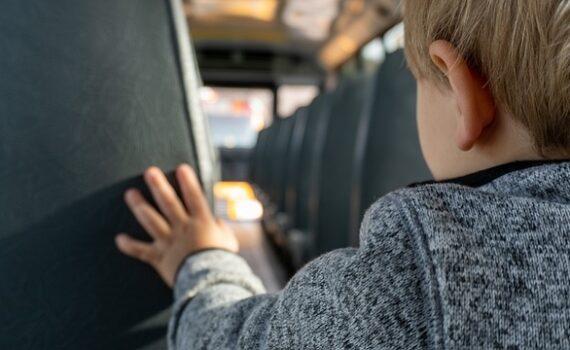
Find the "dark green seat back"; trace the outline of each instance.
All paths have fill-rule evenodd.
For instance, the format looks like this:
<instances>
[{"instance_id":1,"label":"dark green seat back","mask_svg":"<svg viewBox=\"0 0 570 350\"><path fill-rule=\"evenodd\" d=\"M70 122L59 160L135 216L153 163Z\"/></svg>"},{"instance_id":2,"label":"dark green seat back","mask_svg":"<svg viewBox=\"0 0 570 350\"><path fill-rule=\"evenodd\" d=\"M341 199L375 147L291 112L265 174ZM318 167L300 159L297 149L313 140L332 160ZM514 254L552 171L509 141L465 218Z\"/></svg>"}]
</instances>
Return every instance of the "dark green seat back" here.
<instances>
[{"instance_id":1,"label":"dark green seat back","mask_svg":"<svg viewBox=\"0 0 570 350\"><path fill-rule=\"evenodd\" d=\"M209 166L207 136L194 122L198 116L196 88L198 81L190 51L178 46L180 42L189 43L187 30L172 18L175 13L184 21L181 4L152 0L42 1L5 0L0 8L0 111L0 203L0 349L117 349L164 348L171 292L148 266L121 255L114 246L114 236L119 232L129 232L139 238L147 237L123 202L123 192L130 187L144 188L140 173L152 163L170 172L182 161L195 165L210 193L212 163Z\"/></svg>"},{"instance_id":2,"label":"dark green seat back","mask_svg":"<svg viewBox=\"0 0 570 350\"><path fill-rule=\"evenodd\" d=\"M293 226L298 229L303 230L308 230L311 225L311 222L316 220L316 212L317 192L315 187L318 186L318 170L325 139L326 135L326 130L332 98L331 93L323 93L314 99L307 109L305 131L302 140L299 162L298 183L296 189L295 202L295 209L293 217Z\"/></svg>"},{"instance_id":3,"label":"dark green seat back","mask_svg":"<svg viewBox=\"0 0 570 350\"><path fill-rule=\"evenodd\" d=\"M291 116L280 120L279 123L279 130L276 135L274 153L273 151L272 166L272 173L270 193L272 202L277 206L277 210L280 212L284 211L286 177L288 165L288 156L290 147L291 137L296 118L295 114Z\"/></svg>"},{"instance_id":4,"label":"dark green seat back","mask_svg":"<svg viewBox=\"0 0 570 350\"><path fill-rule=\"evenodd\" d=\"M359 123L364 114L368 112L372 87L372 79L366 75L344 81L333 95L324 148L321 157L321 162L319 171L317 219L315 231L316 252L320 253L349 245L351 233L350 219L352 195L352 180L355 175L355 149L357 142L357 134Z\"/></svg>"},{"instance_id":5,"label":"dark green seat back","mask_svg":"<svg viewBox=\"0 0 570 350\"><path fill-rule=\"evenodd\" d=\"M285 187L284 210L287 214L293 225L295 221L297 198L300 179L303 173L303 169L301 167L302 148L308 119L308 107L301 107L296 114L296 118L291 135L288 156L288 165L286 170Z\"/></svg>"}]
</instances>

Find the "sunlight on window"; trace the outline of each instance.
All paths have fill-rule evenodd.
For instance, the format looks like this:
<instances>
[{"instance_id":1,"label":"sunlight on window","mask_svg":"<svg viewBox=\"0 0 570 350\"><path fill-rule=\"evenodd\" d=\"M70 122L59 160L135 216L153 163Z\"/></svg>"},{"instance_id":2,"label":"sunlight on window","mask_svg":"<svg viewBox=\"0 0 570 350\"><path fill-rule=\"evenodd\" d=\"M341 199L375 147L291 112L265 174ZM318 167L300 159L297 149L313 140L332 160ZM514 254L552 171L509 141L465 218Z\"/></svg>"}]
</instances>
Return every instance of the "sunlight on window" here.
<instances>
[{"instance_id":1,"label":"sunlight on window","mask_svg":"<svg viewBox=\"0 0 570 350\"><path fill-rule=\"evenodd\" d=\"M216 210L218 214L234 221L252 221L260 219L263 215L263 208L260 202L257 200L252 187L246 182L218 182L214 188L214 192L216 199Z\"/></svg>"},{"instance_id":2,"label":"sunlight on window","mask_svg":"<svg viewBox=\"0 0 570 350\"><path fill-rule=\"evenodd\" d=\"M309 105L318 93L318 87L313 85L283 85L279 87L277 94L279 107L278 114L283 117L287 117L290 116L300 107Z\"/></svg>"},{"instance_id":3,"label":"sunlight on window","mask_svg":"<svg viewBox=\"0 0 570 350\"><path fill-rule=\"evenodd\" d=\"M233 88L217 87L203 87L200 92L202 107L209 120L213 143L218 148L251 148L255 144L258 131L270 124L273 111L273 94L271 90L267 89Z\"/></svg>"}]
</instances>

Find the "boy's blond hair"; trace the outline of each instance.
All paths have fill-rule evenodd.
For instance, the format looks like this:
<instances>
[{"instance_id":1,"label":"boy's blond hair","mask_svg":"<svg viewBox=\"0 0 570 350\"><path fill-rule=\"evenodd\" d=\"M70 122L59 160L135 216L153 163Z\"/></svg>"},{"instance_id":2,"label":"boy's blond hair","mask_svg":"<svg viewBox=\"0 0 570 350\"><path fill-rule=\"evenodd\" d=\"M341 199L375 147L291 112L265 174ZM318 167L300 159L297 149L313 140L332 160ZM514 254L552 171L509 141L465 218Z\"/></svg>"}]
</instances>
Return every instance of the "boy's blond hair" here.
<instances>
[{"instance_id":1,"label":"boy's blond hair","mask_svg":"<svg viewBox=\"0 0 570 350\"><path fill-rule=\"evenodd\" d=\"M405 12L406 52L410 68L419 79L425 78L436 82L441 86L448 86L447 80L430 60L429 46L434 40L444 39L455 45L469 64L487 79L490 89L500 106L510 113L529 130L539 152L545 155L562 153L567 156L570 152L570 0L404 0Z\"/></svg>"}]
</instances>

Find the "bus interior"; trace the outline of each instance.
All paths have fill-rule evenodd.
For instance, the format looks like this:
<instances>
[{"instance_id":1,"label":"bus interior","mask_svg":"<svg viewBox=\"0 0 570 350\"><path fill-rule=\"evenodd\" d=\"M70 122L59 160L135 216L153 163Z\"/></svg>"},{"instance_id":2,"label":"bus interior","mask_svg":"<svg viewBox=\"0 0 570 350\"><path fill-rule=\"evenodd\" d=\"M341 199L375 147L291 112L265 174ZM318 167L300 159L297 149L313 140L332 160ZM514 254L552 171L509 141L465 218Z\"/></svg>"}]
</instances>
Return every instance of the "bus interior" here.
<instances>
[{"instance_id":1,"label":"bus interior","mask_svg":"<svg viewBox=\"0 0 570 350\"><path fill-rule=\"evenodd\" d=\"M57 2L5 0L0 11L0 42L6 50L0 57L1 158L4 165L0 171L0 221L5 225L0 235L0 270L4 282L0 284L0 349L22 349L164 349L171 293L148 268L119 254L112 241L116 231L134 232L141 240L147 238L122 201L122 193L130 186L146 191L140 174L153 163L169 173L182 161L193 166L216 214L224 219L237 231L242 253L270 291L279 291L296 271L312 259L331 250L358 245L360 223L366 211L380 196L408 184L429 180L431 176L421 154L415 122L416 83L406 65L400 0L139 0L61 1Z\"/></svg>"}]
</instances>

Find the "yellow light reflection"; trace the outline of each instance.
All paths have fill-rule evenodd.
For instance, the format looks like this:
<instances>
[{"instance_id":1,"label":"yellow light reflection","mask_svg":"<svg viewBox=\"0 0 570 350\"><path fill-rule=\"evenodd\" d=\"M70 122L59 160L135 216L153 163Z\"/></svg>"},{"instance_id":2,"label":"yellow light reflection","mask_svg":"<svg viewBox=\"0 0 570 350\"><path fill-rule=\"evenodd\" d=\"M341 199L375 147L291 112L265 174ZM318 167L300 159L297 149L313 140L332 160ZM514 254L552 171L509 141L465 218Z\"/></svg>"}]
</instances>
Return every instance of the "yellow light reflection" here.
<instances>
[{"instance_id":1,"label":"yellow light reflection","mask_svg":"<svg viewBox=\"0 0 570 350\"><path fill-rule=\"evenodd\" d=\"M217 200L226 203L226 215L230 220L239 221L251 221L260 219L263 214L263 208L260 202L256 199L252 186L246 182L219 182L214 187L214 193Z\"/></svg>"},{"instance_id":2,"label":"yellow light reflection","mask_svg":"<svg viewBox=\"0 0 570 350\"><path fill-rule=\"evenodd\" d=\"M218 182L214 187L214 193L217 198L227 200L250 199L255 199L255 195L253 190L249 183L245 182Z\"/></svg>"},{"instance_id":3,"label":"yellow light reflection","mask_svg":"<svg viewBox=\"0 0 570 350\"><path fill-rule=\"evenodd\" d=\"M278 6L278 0L224 0L220 1L206 0L193 0L191 3L190 14L199 18L218 17L237 17L250 18L262 21L269 22L274 20Z\"/></svg>"},{"instance_id":4,"label":"yellow light reflection","mask_svg":"<svg viewBox=\"0 0 570 350\"><path fill-rule=\"evenodd\" d=\"M263 210L262 206L260 202L256 200L241 200L237 201L232 201L228 202L227 213L229 219L235 221L250 221L257 220L261 218L263 214Z\"/></svg>"}]
</instances>

